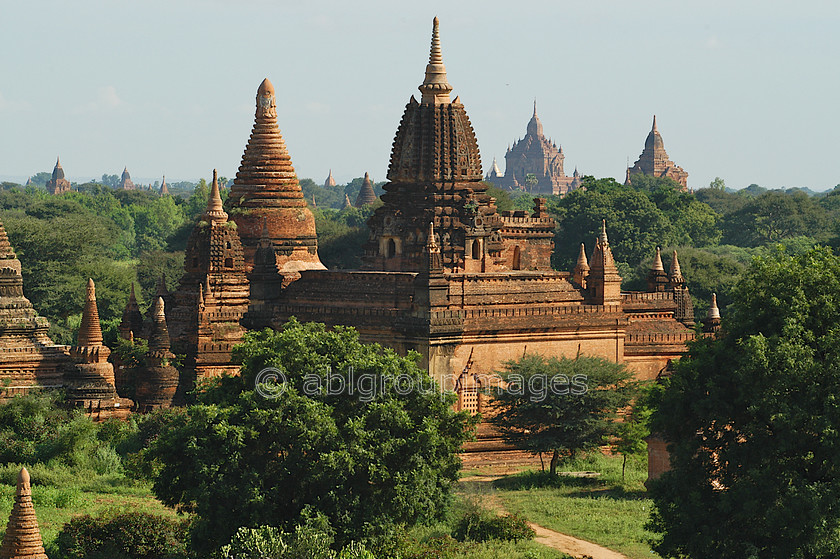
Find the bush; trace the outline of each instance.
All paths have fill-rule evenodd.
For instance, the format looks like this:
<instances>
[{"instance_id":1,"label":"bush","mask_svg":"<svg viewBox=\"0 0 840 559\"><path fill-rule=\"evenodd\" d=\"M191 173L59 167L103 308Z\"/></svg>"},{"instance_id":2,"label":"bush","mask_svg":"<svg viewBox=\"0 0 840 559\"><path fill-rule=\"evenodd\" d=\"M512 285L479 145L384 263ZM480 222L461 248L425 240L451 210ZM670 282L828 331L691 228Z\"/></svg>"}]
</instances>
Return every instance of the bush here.
<instances>
[{"instance_id":1,"label":"bush","mask_svg":"<svg viewBox=\"0 0 840 559\"><path fill-rule=\"evenodd\" d=\"M377 559L362 543L351 542L338 553L332 550L333 537L329 526L310 522L305 525L297 526L294 533L285 533L275 527L265 526L257 528L239 528L228 545L222 547L217 556L221 559Z\"/></svg>"},{"instance_id":2,"label":"bush","mask_svg":"<svg viewBox=\"0 0 840 559\"><path fill-rule=\"evenodd\" d=\"M143 513L124 513L94 517L88 515L77 517L64 525L57 537L56 542L60 557L66 559L178 559L187 556L187 522Z\"/></svg>"},{"instance_id":3,"label":"bush","mask_svg":"<svg viewBox=\"0 0 840 559\"><path fill-rule=\"evenodd\" d=\"M534 538L535 533L530 527L525 519L515 514L509 514L501 516L497 516L491 513L482 511L469 511L458 522L453 531L453 537L459 541L472 541L483 542L491 539L509 541L517 541Z\"/></svg>"}]
</instances>

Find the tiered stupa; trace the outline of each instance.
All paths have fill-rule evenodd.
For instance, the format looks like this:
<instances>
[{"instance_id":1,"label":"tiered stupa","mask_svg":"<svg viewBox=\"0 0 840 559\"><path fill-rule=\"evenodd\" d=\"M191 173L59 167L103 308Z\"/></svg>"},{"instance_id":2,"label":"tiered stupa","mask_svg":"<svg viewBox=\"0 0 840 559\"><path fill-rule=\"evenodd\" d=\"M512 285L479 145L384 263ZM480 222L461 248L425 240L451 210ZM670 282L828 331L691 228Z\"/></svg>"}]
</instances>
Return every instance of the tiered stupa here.
<instances>
[{"instance_id":1,"label":"tiered stupa","mask_svg":"<svg viewBox=\"0 0 840 559\"><path fill-rule=\"evenodd\" d=\"M628 167L626 182L632 182L632 174L643 174L658 177L666 177L674 180L681 185L683 190L687 190L687 181L688 173L681 167L670 160L664 146L664 142L657 128L656 116L654 114L652 128L647 137L644 149L639 158L632 167Z\"/></svg>"},{"instance_id":2,"label":"tiered stupa","mask_svg":"<svg viewBox=\"0 0 840 559\"><path fill-rule=\"evenodd\" d=\"M126 167L122 173L120 181L120 188L124 190L134 190L135 186Z\"/></svg>"},{"instance_id":3,"label":"tiered stupa","mask_svg":"<svg viewBox=\"0 0 840 559\"><path fill-rule=\"evenodd\" d=\"M373 189L372 182L368 172L366 172L358 195L355 202L354 206L358 208L372 204L378 199Z\"/></svg>"},{"instance_id":4,"label":"tiered stupa","mask_svg":"<svg viewBox=\"0 0 840 559\"><path fill-rule=\"evenodd\" d=\"M179 371L171 364L175 357L170 350L170 339L166 323L164 301L162 297L157 297L152 312L153 321L149 338L149 352L147 356L147 363L138 371L136 397L138 411L147 412L155 409L168 408L172 406L177 392L179 381Z\"/></svg>"},{"instance_id":5,"label":"tiered stupa","mask_svg":"<svg viewBox=\"0 0 840 559\"><path fill-rule=\"evenodd\" d=\"M324 186L326 188L335 187L337 184L332 174L332 173L330 168L328 176L325 181Z\"/></svg>"},{"instance_id":6,"label":"tiered stupa","mask_svg":"<svg viewBox=\"0 0 840 559\"><path fill-rule=\"evenodd\" d=\"M214 169L212 187L206 210L188 240L185 258L185 271L178 290L172 295L173 307L167 319L172 336L172 346L175 351L186 355L185 367L195 371L201 377L238 372L238 367L230 364L231 348L242 340L244 330L239 323L249 305L249 288L242 248L235 223L228 220L228 214L224 211L220 195L217 174ZM266 216L266 223L270 234L270 216Z\"/></svg>"},{"instance_id":7,"label":"tiered stupa","mask_svg":"<svg viewBox=\"0 0 840 559\"><path fill-rule=\"evenodd\" d=\"M50 179L46 182L46 188L49 193L53 195L61 194L71 190L71 183L65 178L65 174L60 162L59 158L58 158Z\"/></svg>"},{"instance_id":8,"label":"tiered stupa","mask_svg":"<svg viewBox=\"0 0 840 559\"><path fill-rule=\"evenodd\" d=\"M20 262L16 257L2 223L0 223L0 400L26 391L31 387L58 388L63 385L63 366L68 361L67 346L55 345L47 334L49 323L45 318L38 316L30 301L24 296Z\"/></svg>"},{"instance_id":9,"label":"tiered stupa","mask_svg":"<svg viewBox=\"0 0 840 559\"><path fill-rule=\"evenodd\" d=\"M425 235L430 221L443 232L439 243L444 267L449 271L465 267L466 245L477 241L482 247L489 241L492 231L501 226L492 197L486 194L477 142L471 123L459 98L450 99L452 87L448 82L440 45L439 20L434 18L431 51L423 83L418 87L422 94L419 104L413 95L407 105L395 138L381 206L368 221L372 236L366 245L363 259L366 269L420 271L426 243Z\"/></svg>"},{"instance_id":10,"label":"tiered stupa","mask_svg":"<svg viewBox=\"0 0 840 559\"><path fill-rule=\"evenodd\" d=\"M275 90L269 79L264 79L257 91L255 122L238 171L226 203L238 228L238 234L245 252L245 266L249 270L254 266L254 255L262 235L263 219L266 220L269 236L275 248L278 268L290 280L296 278L302 269L325 269L317 254L317 241L314 218L307 206L284 141L277 124Z\"/></svg>"},{"instance_id":11,"label":"tiered stupa","mask_svg":"<svg viewBox=\"0 0 840 559\"><path fill-rule=\"evenodd\" d=\"M30 483L30 476L26 468L22 468L18 475L17 485L12 510L0 548L0 559L48 559L44 549L42 539L33 505Z\"/></svg>"},{"instance_id":12,"label":"tiered stupa","mask_svg":"<svg viewBox=\"0 0 840 559\"><path fill-rule=\"evenodd\" d=\"M70 353L72 363L68 364L65 375L65 385L67 392L67 400L69 404L83 408L88 414L97 419L104 419L110 417L128 417L133 403L129 400L119 398L115 386L115 377L113 365L108 361L110 350L104 345L95 294L95 285L92 279L88 279L85 305L83 310L82 319L77 338L77 345L71 348Z\"/></svg>"}]
</instances>

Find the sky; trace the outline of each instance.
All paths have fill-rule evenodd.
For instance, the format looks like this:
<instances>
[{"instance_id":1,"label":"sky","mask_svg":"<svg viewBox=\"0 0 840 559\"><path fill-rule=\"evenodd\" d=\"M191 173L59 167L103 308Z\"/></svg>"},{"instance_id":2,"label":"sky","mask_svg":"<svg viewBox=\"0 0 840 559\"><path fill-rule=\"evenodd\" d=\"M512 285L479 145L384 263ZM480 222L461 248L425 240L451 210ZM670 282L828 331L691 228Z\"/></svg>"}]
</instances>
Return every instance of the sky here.
<instances>
[{"instance_id":1,"label":"sky","mask_svg":"<svg viewBox=\"0 0 840 559\"><path fill-rule=\"evenodd\" d=\"M128 169L136 182L192 180L210 176L214 167L223 176L234 177L253 123L256 88L268 76L277 91L278 121L299 177L322 183L331 169L339 184L369 172L375 181L385 180L392 142L406 104L422 81L428 57L433 16L439 16L443 55L454 96L460 96L477 135L485 173L495 157L503 171L506 147L524 135L535 101L545 132L564 150L566 171L623 179L625 170L641 153L654 113L670 158L687 171L689 187L700 189L719 176L733 189L747 186L832 188L840 182L840 32L840 1L712 0L697 2L667 0L497 1L240 0L40 1L0 0L0 180L23 180L40 171L51 171L59 154L68 179L77 183Z\"/></svg>"}]
</instances>

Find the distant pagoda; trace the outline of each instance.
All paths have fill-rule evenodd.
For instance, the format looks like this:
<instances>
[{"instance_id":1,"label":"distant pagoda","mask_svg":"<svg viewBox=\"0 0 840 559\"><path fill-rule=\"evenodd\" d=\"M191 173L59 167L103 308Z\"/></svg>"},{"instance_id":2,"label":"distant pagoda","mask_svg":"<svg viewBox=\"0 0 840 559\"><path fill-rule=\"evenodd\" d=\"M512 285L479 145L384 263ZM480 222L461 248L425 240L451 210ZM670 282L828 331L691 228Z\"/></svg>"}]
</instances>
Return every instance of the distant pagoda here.
<instances>
[{"instance_id":1,"label":"distant pagoda","mask_svg":"<svg viewBox=\"0 0 840 559\"><path fill-rule=\"evenodd\" d=\"M259 86L256 97L255 122L238 171L226 202L226 206L238 228L238 233L244 249L246 270L254 267L254 256L261 239L264 220L270 238L275 249L278 268L290 280L296 278L301 270L325 268L318 258L314 216L307 206L284 141L277 124L275 89L267 77Z\"/></svg>"},{"instance_id":2,"label":"distant pagoda","mask_svg":"<svg viewBox=\"0 0 840 559\"><path fill-rule=\"evenodd\" d=\"M372 183L368 172L366 172L363 181L361 188L355 202L354 206L358 208L372 204L378 199L373 189Z\"/></svg>"},{"instance_id":3,"label":"distant pagoda","mask_svg":"<svg viewBox=\"0 0 840 559\"><path fill-rule=\"evenodd\" d=\"M165 174L162 179L162 182L159 191L159 195L162 196L170 195L169 189L165 179Z\"/></svg>"},{"instance_id":4,"label":"distant pagoda","mask_svg":"<svg viewBox=\"0 0 840 559\"><path fill-rule=\"evenodd\" d=\"M71 186L70 181L66 180L64 171L60 163L60 159L58 157L53 171L51 177L46 184L46 188L49 193L53 195L62 194L71 190Z\"/></svg>"},{"instance_id":5,"label":"distant pagoda","mask_svg":"<svg viewBox=\"0 0 840 559\"><path fill-rule=\"evenodd\" d=\"M326 188L335 187L337 184L332 174L331 170L330 168L328 176L325 181L324 186Z\"/></svg>"},{"instance_id":6,"label":"distant pagoda","mask_svg":"<svg viewBox=\"0 0 840 559\"><path fill-rule=\"evenodd\" d=\"M656 116L654 114L652 128L646 139L644 150L633 166L628 168L626 180L627 185L632 183L632 176L636 174L642 174L657 177L665 177L670 178L680 184L683 190L687 190L687 181L688 173L681 167L669 159L662 137L657 128Z\"/></svg>"},{"instance_id":7,"label":"distant pagoda","mask_svg":"<svg viewBox=\"0 0 840 559\"><path fill-rule=\"evenodd\" d=\"M135 186L126 167L122 173L119 185L120 189L125 190L135 190Z\"/></svg>"}]
</instances>

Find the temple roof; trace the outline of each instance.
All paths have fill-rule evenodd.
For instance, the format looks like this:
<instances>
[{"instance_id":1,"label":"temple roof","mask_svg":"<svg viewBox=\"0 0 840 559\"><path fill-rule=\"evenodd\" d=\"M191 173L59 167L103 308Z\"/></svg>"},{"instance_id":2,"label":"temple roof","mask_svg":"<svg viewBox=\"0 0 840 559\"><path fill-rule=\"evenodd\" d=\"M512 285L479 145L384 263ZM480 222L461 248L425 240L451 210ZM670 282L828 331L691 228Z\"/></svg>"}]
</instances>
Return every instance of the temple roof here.
<instances>
[{"instance_id":1,"label":"temple roof","mask_svg":"<svg viewBox=\"0 0 840 559\"><path fill-rule=\"evenodd\" d=\"M646 139L645 145L645 149L665 150L664 143L662 139L661 135L658 130L656 121L656 117L654 114L652 127ZM665 157L667 158L667 154Z\"/></svg>"},{"instance_id":2,"label":"temple roof","mask_svg":"<svg viewBox=\"0 0 840 559\"><path fill-rule=\"evenodd\" d=\"M543 127L537 115L536 104L536 99L534 102L534 110L533 115L529 122L527 126L527 134L535 136L542 137L543 135Z\"/></svg>"},{"instance_id":3,"label":"temple roof","mask_svg":"<svg viewBox=\"0 0 840 559\"><path fill-rule=\"evenodd\" d=\"M54 180L64 179L65 175L64 171L60 163L60 159L57 157L56 164L52 173L51 178Z\"/></svg>"}]
</instances>

